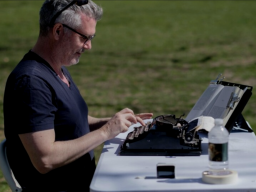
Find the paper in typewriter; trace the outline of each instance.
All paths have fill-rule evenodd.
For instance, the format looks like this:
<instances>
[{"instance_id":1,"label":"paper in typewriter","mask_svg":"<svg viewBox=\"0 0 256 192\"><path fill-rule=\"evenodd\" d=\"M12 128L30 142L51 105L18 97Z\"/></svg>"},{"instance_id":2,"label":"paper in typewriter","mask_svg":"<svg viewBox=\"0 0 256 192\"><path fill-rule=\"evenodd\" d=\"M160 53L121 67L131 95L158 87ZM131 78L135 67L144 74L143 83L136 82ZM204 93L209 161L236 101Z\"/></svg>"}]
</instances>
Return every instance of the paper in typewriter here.
<instances>
[{"instance_id":1,"label":"paper in typewriter","mask_svg":"<svg viewBox=\"0 0 256 192\"><path fill-rule=\"evenodd\" d=\"M224 122L224 126L225 125L232 113L236 107L238 102L239 102L239 98L241 98L244 92L244 91L239 88L240 87L232 86L226 86L219 84L210 84L201 96L187 116L185 120L189 122L194 119L201 116L209 116L215 118L222 118Z\"/></svg>"}]
</instances>

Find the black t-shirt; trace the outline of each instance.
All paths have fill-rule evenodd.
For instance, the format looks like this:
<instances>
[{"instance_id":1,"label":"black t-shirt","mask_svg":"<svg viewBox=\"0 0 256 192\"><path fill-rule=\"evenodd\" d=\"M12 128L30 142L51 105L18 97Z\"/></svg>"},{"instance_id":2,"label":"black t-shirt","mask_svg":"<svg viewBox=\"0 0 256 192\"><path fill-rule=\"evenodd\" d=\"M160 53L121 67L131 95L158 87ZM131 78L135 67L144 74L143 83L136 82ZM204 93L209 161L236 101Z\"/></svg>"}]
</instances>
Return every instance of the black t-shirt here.
<instances>
[{"instance_id":1,"label":"black t-shirt","mask_svg":"<svg viewBox=\"0 0 256 192\"><path fill-rule=\"evenodd\" d=\"M36 54L30 51L24 57L12 72L8 78L6 85L4 99L4 119L5 133L7 144L7 154L10 165L16 178L25 191L88 191L89 187L95 168L95 164L93 151L86 154L77 160L65 166L53 170L45 174L40 174L33 166L19 138L19 134L35 132L54 128L56 141L72 140L82 136L89 132L88 117L88 109L86 104L80 94L70 75L65 67L61 69L69 81L70 85L69 87L60 79L48 63Z\"/></svg>"}]
</instances>

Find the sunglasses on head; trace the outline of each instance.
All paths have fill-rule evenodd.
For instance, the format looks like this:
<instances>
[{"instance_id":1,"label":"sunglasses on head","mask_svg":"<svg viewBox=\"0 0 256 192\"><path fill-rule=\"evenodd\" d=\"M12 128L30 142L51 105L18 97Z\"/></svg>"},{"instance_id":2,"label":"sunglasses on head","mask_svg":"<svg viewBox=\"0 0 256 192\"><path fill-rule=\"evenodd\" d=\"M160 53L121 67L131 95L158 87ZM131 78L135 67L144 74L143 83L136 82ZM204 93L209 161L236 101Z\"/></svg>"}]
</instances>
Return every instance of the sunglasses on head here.
<instances>
[{"instance_id":1,"label":"sunglasses on head","mask_svg":"<svg viewBox=\"0 0 256 192\"><path fill-rule=\"evenodd\" d=\"M54 15L51 20L50 25L51 26L53 26L56 19L63 11L67 9L74 4L79 5L77 6L81 6L87 4L88 4L88 0L74 0L66 6L61 10Z\"/></svg>"}]
</instances>

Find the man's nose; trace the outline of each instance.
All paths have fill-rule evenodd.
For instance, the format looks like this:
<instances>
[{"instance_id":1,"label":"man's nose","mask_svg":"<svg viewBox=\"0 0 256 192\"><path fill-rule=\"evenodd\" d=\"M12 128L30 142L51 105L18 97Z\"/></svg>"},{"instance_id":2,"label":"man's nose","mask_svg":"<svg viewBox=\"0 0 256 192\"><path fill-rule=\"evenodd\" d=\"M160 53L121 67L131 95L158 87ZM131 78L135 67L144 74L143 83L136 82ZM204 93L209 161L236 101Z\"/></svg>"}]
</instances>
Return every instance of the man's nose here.
<instances>
[{"instance_id":1,"label":"man's nose","mask_svg":"<svg viewBox=\"0 0 256 192\"><path fill-rule=\"evenodd\" d=\"M87 50L90 50L92 47L91 40L87 40L89 41L85 42L83 47Z\"/></svg>"}]
</instances>

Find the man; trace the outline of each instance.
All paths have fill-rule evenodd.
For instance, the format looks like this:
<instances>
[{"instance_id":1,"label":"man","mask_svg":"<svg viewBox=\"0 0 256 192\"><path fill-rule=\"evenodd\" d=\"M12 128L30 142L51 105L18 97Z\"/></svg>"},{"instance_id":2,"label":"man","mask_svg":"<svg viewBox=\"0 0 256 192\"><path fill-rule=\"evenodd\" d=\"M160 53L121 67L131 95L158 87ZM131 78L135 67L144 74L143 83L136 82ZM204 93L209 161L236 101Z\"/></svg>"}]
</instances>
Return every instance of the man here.
<instances>
[{"instance_id":1,"label":"man","mask_svg":"<svg viewBox=\"0 0 256 192\"><path fill-rule=\"evenodd\" d=\"M89 191L89 187L95 168L93 149L105 141L114 137L120 133L125 132L132 123L139 123L144 124L143 119L152 118L153 113L143 113L136 116L131 109L126 108L117 113L111 118L97 118L89 116L87 106L80 94L70 75L65 67L78 63L81 55L85 50L91 49L91 41L95 35L97 21L102 17L102 8L91 1L46 0L42 6L40 13L40 32L39 37L35 45L24 57L12 72L7 80L4 98L4 118L8 160L16 178L24 191L31 191L35 192L42 191Z\"/></svg>"}]
</instances>

